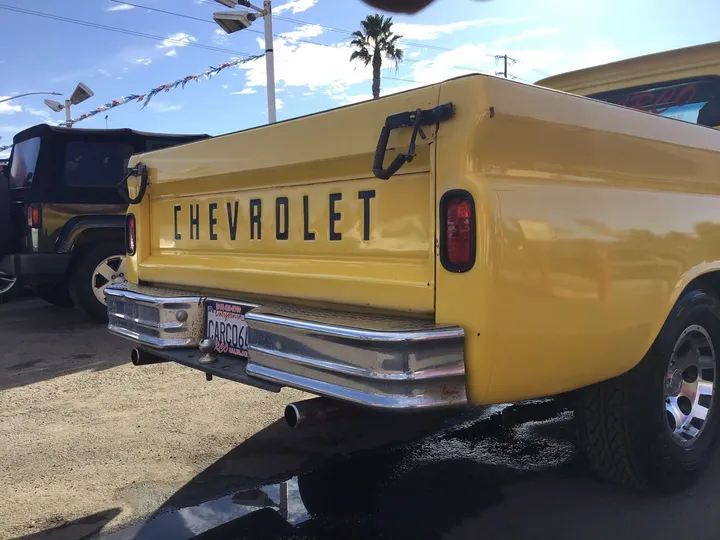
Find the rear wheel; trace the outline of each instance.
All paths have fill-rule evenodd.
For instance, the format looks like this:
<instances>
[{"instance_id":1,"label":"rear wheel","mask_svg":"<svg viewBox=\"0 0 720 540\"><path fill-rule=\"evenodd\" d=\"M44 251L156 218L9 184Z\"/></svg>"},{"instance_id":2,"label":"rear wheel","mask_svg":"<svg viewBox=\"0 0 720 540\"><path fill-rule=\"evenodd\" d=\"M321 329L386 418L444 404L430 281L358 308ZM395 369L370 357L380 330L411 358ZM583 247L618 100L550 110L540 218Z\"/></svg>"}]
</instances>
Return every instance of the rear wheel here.
<instances>
[{"instance_id":1,"label":"rear wheel","mask_svg":"<svg viewBox=\"0 0 720 540\"><path fill-rule=\"evenodd\" d=\"M626 374L583 390L579 394L576 415L579 443L591 466L602 478L637 489L658 492L674 492L689 486L701 476L708 464L718 435L720 419L720 406L717 402L718 355L720 351L720 305L712 295L700 288L685 293L674 307L655 342L641 362Z\"/></svg>"},{"instance_id":2,"label":"rear wheel","mask_svg":"<svg viewBox=\"0 0 720 540\"><path fill-rule=\"evenodd\" d=\"M59 283L57 284L48 284L32 287L33 292L40 298L51 304L61 307L74 307L74 302L70 294L68 286L66 283Z\"/></svg>"},{"instance_id":3,"label":"rear wheel","mask_svg":"<svg viewBox=\"0 0 720 540\"><path fill-rule=\"evenodd\" d=\"M105 297L105 289L110 285L126 282L125 258L123 245L110 243L94 247L82 254L77 262L72 268L70 278L70 291L75 303L92 318L99 322L108 322Z\"/></svg>"}]
</instances>

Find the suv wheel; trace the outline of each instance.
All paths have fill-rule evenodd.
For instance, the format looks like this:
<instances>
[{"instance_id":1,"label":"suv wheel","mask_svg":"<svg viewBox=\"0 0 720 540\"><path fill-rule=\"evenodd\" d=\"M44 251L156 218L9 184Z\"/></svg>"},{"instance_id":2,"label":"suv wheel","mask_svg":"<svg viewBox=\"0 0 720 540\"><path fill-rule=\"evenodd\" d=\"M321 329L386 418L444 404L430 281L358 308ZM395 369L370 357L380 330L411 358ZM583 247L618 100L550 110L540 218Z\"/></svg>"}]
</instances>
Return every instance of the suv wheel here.
<instances>
[{"instance_id":1,"label":"suv wheel","mask_svg":"<svg viewBox=\"0 0 720 540\"><path fill-rule=\"evenodd\" d=\"M22 286L14 276L4 274L0 274L0 304L8 302L18 296L22 290Z\"/></svg>"},{"instance_id":2,"label":"suv wheel","mask_svg":"<svg viewBox=\"0 0 720 540\"><path fill-rule=\"evenodd\" d=\"M108 322L105 296L105 289L110 285L127 282L126 277L124 247L120 244L106 244L97 246L82 254L71 272L70 281L70 290L75 303L92 318L99 322Z\"/></svg>"}]
</instances>

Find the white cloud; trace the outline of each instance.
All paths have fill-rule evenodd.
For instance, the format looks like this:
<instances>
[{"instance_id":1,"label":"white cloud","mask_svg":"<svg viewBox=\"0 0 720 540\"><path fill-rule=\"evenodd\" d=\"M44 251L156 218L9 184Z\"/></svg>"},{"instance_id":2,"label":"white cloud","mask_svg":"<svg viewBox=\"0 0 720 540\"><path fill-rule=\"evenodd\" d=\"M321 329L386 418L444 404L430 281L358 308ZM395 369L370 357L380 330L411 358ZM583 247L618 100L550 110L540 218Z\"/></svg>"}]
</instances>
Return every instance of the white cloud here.
<instances>
[{"instance_id":1,"label":"white cloud","mask_svg":"<svg viewBox=\"0 0 720 540\"><path fill-rule=\"evenodd\" d=\"M291 10L292 13L295 14L303 12L311 8L317 4L319 0L292 0L272 9L274 14L279 14L285 11Z\"/></svg>"},{"instance_id":2,"label":"white cloud","mask_svg":"<svg viewBox=\"0 0 720 540\"><path fill-rule=\"evenodd\" d=\"M101 68L97 70L97 73L105 78L109 78L113 75L112 74L110 71Z\"/></svg>"},{"instance_id":3,"label":"white cloud","mask_svg":"<svg viewBox=\"0 0 720 540\"><path fill-rule=\"evenodd\" d=\"M492 42L493 46L497 47L511 43L535 37L539 37L561 33L559 28L537 28L539 29L532 30L513 36L498 39Z\"/></svg>"},{"instance_id":4,"label":"white cloud","mask_svg":"<svg viewBox=\"0 0 720 540\"><path fill-rule=\"evenodd\" d=\"M178 111L182 109L182 105L177 104L173 105L166 102L154 100L149 103L147 107L153 111L159 113L173 112Z\"/></svg>"},{"instance_id":5,"label":"white cloud","mask_svg":"<svg viewBox=\"0 0 720 540\"><path fill-rule=\"evenodd\" d=\"M22 106L14 104L11 102L4 102L0 104L0 114L11 114L18 113L22 112ZM0 101L8 98L12 96L4 96L0 95Z\"/></svg>"},{"instance_id":6,"label":"white cloud","mask_svg":"<svg viewBox=\"0 0 720 540\"><path fill-rule=\"evenodd\" d=\"M127 4L115 4L105 9L105 11L110 12L125 11L134 9L134 6Z\"/></svg>"},{"instance_id":7,"label":"white cloud","mask_svg":"<svg viewBox=\"0 0 720 540\"><path fill-rule=\"evenodd\" d=\"M416 58L418 57L422 54L421 51L413 51L409 53L406 56L410 58Z\"/></svg>"},{"instance_id":8,"label":"white cloud","mask_svg":"<svg viewBox=\"0 0 720 540\"><path fill-rule=\"evenodd\" d=\"M169 48L171 49L180 47L184 47L190 44L190 43L197 42L197 38L193 36L183 32L177 32L179 33L172 34L162 41L157 47L161 49L165 48Z\"/></svg>"},{"instance_id":9,"label":"white cloud","mask_svg":"<svg viewBox=\"0 0 720 540\"><path fill-rule=\"evenodd\" d=\"M345 43L322 47L312 44L292 41L279 37L274 42L275 58L275 73L276 83L286 86L306 87L310 90L320 89L329 94L342 92L351 85L369 80L372 75L371 68L348 62L352 51L351 47ZM246 72L246 86L251 87L265 86L266 82L265 59L259 59L237 66ZM261 50L264 46L262 40L258 40L258 46ZM332 66L332 69L318 69L318 66Z\"/></svg>"},{"instance_id":10,"label":"white cloud","mask_svg":"<svg viewBox=\"0 0 720 540\"><path fill-rule=\"evenodd\" d=\"M27 128L29 126L23 125L24 126L16 125L0 124L0 133L10 133L14 134L19 132Z\"/></svg>"},{"instance_id":11,"label":"white cloud","mask_svg":"<svg viewBox=\"0 0 720 540\"><path fill-rule=\"evenodd\" d=\"M523 17L521 18L487 18L455 22L446 24L434 25L407 23L395 23L393 26L393 31L401 36L405 39L418 41L423 40L431 40L436 39L442 36L480 26L504 24L508 24L526 21L533 17Z\"/></svg>"},{"instance_id":12,"label":"white cloud","mask_svg":"<svg viewBox=\"0 0 720 540\"><path fill-rule=\"evenodd\" d=\"M150 65L152 63L152 59L148 58L136 58L131 61L136 64L140 64L144 66Z\"/></svg>"},{"instance_id":13,"label":"white cloud","mask_svg":"<svg viewBox=\"0 0 720 540\"><path fill-rule=\"evenodd\" d=\"M247 87L240 91L232 92L230 93L233 95L244 95L255 94L257 91L253 88L251 88Z\"/></svg>"},{"instance_id":14,"label":"white cloud","mask_svg":"<svg viewBox=\"0 0 720 540\"><path fill-rule=\"evenodd\" d=\"M49 110L42 110L28 107L24 110L31 115L42 118L43 122L51 125L55 125L59 123L59 122L55 120Z\"/></svg>"},{"instance_id":15,"label":"white cloud","mask_svg":"<svg viewBox=\"0 0 720 540\"><path fill-rule=\"evenodd\" d=\"M284 102L282 99L278 98L276 98L276 110L279 111L283 109L284 107Z\"/></svg>"},{"instance_id":16,"label":"white cloud","mask_svg":"<svg viewBox=\"0 0 720 540\"><path fill-rule=\"evenodd\" d=\"M217 45L223 45L229 43L229 38L225 31L219 28L217 28L211 37L211 40Z\"/></svg>"},{"instance_id":17,"label":"white cloud","mask_svg":"<svg viewBox=\"0 0 720 540\"><path fill-rule=\"evenodd\" d=\"M165 56L172 57L177 55L177 53L176 49L172 49L165 53Z\"/></svg>"},{"instance_id":18,"label":"white cloud","mask_svg":"<svg viewBox=\"0 0 720 540\"><path fill-rule=\"evenodd\" d=\"M323 33L323 28L318 25L308 24L296 28L295 30L283 33L279 37L289 40L296 40L309 38L313 37L317 37Z\"/></svg>"},{"instance_id":19,"label":"white cloud","mask_svg":"<svg viewBox=\"0 0 720 540\"><path fill-rule=\"evenodd\" d=\"M225 84L223 84L222 87L222 89L229 89L229 85Z\"/></svg>"}]
</instances>

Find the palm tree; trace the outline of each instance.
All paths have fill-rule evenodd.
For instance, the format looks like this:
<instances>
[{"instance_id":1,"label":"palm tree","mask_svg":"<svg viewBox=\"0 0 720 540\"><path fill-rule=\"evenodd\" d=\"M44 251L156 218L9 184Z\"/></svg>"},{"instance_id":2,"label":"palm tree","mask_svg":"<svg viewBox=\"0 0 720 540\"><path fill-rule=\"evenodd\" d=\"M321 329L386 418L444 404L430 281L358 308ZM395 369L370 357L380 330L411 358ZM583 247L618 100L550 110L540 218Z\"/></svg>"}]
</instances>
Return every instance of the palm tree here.
<instances>
[{"instance_id":1,"label":"palm tree","mask_svg":"<svg viewBox=\"0 0 720 540\"><path fill-rule=\"evenodd\" d=\"M363 31L356 31L352 34L354 38L350 44L357 49L350 55L350 61L360 60L366 66L372 63L373 71L372 93L374 99L380 98L380 88L381 70L383 57L394 62L397 70L398 65L403 59L404 54L403 50L397 47L396 42L403 37L392 32L392 17L387 18L378 14L367 16L361 23Z\"/></svg>"}]
</instances>

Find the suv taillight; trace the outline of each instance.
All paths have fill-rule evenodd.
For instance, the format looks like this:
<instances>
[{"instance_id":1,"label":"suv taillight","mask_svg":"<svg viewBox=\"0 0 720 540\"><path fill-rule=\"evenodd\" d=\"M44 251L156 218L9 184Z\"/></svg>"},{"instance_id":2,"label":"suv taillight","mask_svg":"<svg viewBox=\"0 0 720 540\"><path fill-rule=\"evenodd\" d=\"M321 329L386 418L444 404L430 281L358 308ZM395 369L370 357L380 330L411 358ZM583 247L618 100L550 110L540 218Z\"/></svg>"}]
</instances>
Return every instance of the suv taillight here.
<instances>
[{"instance_id":1,"label":"suv taillight","mask_svg":"<svg viewBox=\"0 0 720 540\"><path fill-rule=\"evenodd\" d=\"M447 270L453 272L465 272L471 269L474 264L476 255L476 222L474 201L469 192L462 190L452 190L444 194L440 202L440 222L441 226L440 247L440 256L443 267Z\"/></svg>"},{"instance_id":2,"label":"suv taillight","mask_svg":"<svg viewBox=\"0 0 720 540\"><path fill-rule=\"evenodd\" d=\"M41 205L32 204L27 207L27 221L28 227L35 228L40 228L42 219L42 209Z\"/></svg>"},{"instance_id":3,"label":"suv taillight","mask_svg":"<svg viewBox=\"0 0 720 540\"><path fill-rule=\"evenodd\" d=\"M127 214L126 219L126 225L125 229L126 237L126 253L129 255L134 255L136 251L136 223L134 214Z\"/></svg>"}]
</instances>

